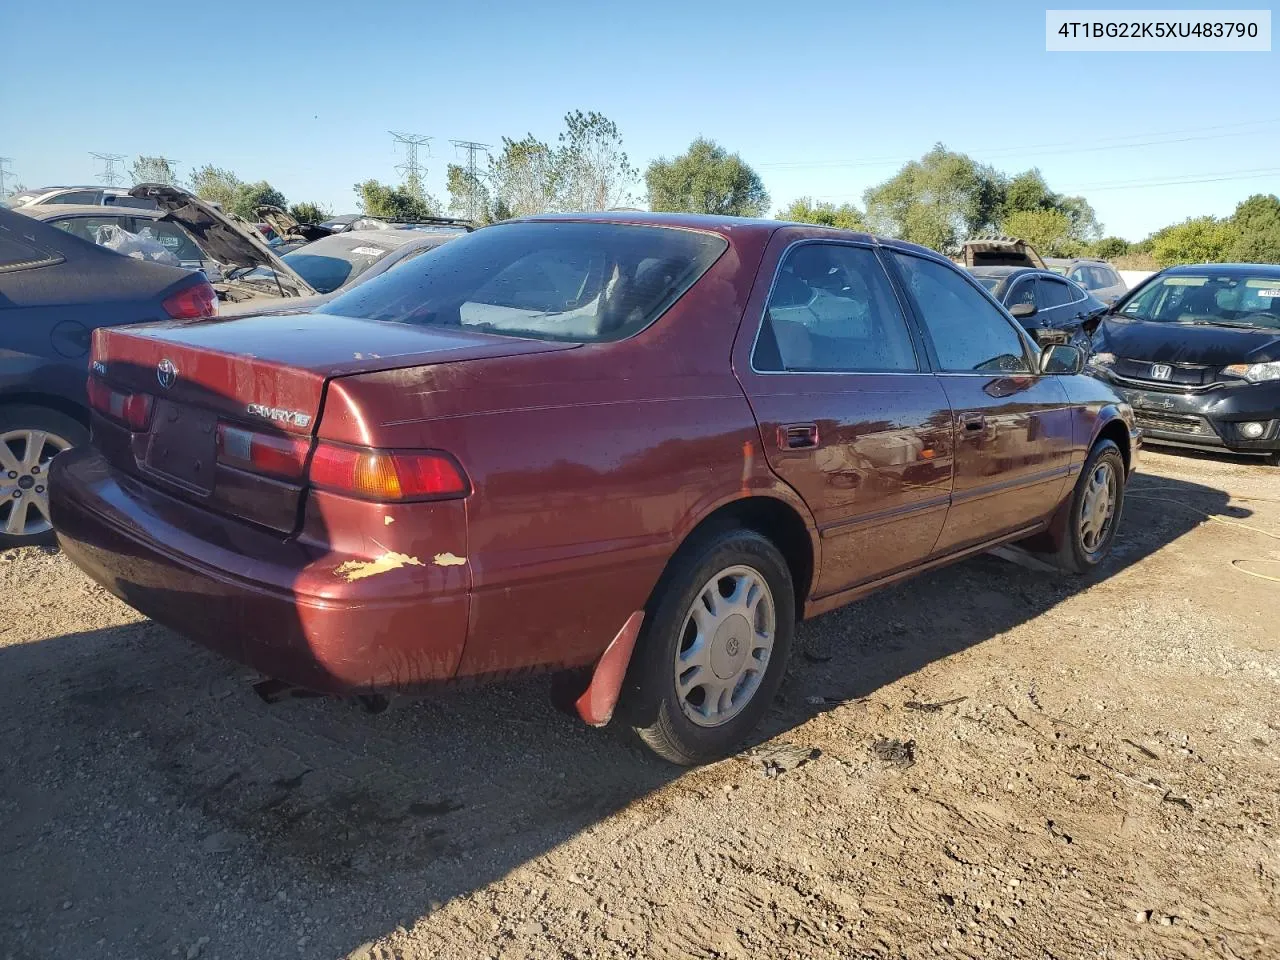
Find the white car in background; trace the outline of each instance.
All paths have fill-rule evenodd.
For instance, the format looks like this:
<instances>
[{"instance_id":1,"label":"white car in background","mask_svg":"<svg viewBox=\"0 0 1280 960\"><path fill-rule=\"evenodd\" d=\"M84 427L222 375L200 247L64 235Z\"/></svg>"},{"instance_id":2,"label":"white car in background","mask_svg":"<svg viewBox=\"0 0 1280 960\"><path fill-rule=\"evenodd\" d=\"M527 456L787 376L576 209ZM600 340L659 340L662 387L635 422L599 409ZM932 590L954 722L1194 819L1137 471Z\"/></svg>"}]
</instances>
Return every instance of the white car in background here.
<instances>
[{"instance_id":1,"label":"white car in background","mask_svg":"<svg viewBox=\"0 0 1280 960\"><path fill-rule=\"evenodd\" d=\"M34 206L53 205L112 206L122 206L146 209L156 209L157 205L154 200L132 196L128 188L104 186L50 186L15 193L3 201L4 205L12 209Z\"/></svg>"}]
</instances>

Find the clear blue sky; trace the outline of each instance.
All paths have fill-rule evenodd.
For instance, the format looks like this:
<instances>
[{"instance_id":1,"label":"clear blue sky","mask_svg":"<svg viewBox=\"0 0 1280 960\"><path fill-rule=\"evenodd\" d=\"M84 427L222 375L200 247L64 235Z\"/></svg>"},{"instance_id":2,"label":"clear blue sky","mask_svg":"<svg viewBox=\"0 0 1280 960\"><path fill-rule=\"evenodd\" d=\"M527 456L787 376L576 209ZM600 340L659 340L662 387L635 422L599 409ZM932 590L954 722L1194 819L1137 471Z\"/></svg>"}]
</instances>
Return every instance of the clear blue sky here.
<instances>
[{"instance_id":1,"label":"clear blue sky","mask_svg":"<svg viewBox=\"0 0 1280 960\"><path fill-rule=\"evenodd\" d=\"M276 185L292 200L316 200L342 212L355 209L350 185L363 178L396 179L391 129L433 136L427 186L443 198L444 165L456 157L450 138L497 144L503 135L554 138L569 109L598 110L617 121L636 165L681 152L699 133L715 139L758 168L777 208L799 195L860 203L862 191L938 141L1011 172L1039 165L1053 189L1087 196L1108 231L1134 240L1177 218L1227 213L1250 192L1280 192L1280 54L1063 54L1044 51L1044 3L714 2L654 0L626 6L565 0L506 2L221 2L206 4L6 0L3 13L4 67L0 74L0 152L24 184L97 182L90 150L175 157L182 177L206 161Z\"/></svg>"}]
</instances>

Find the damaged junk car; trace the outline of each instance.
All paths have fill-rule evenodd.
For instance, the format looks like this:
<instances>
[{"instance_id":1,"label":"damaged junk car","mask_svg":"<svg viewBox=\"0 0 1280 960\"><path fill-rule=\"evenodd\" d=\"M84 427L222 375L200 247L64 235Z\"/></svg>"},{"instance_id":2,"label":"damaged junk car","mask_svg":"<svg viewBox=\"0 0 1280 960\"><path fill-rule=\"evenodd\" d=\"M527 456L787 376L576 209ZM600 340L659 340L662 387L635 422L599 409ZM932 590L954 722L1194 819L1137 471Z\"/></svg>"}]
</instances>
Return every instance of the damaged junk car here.
<instances>
[{"instance_id":1,"label":"damaged junk car","mask_svg":"<svg viewBox=\"0 0 1280 960\"><path fill-rule=\"evenodd\" d=\"M1096 329L1088 370L1128 399L1145 437L1156 443L1257 456L1280 466L1280 265L1240 264L1206 264L1171 267L1153 276L1122 299Z\"/></svg>"},{"instance_id":2,"label":"damaged junk car","mask_svg":"<svg viewBox=\"0 0 1280 960\"><path fill-rule=\"evenodd\" d=\"M202 274L141 259L126 257L13 211L0 209L0 548L52 542L46 478L53 455L89 440L89 409L86 380L91 331L95 327L210 315L215 307L215 293ZM118 412L128 419L132 408L119 407Z\"/></svg>"},{"instance_id":3,"label":"damaged junk car","mask_svg":"<svg viewBox=\"0 0 1280 960\"><path fill-rule=\"evenodd\" d=\"M154 209L113 206L44 205L23 207L19 212L97 244L128 233L132 249L139 247L136 239L145 232L171 253L177 264L202 271L214 288L220 302L237 303L245 301L314 296L317 292L276 255L256 232L187 191L164 184L140 184L129 192L136 201L152 203ZM245 282L246 274L268 269L270 283Z\"/></svg>"},{"instance_id":4,"label":"damaged junk car","mask_svg":"<svg viewBox=\"0 0 1280 960\"><path fill-rule=\"evenodd\" d=\"M1138 450L1130 410L1107 385L1081 374L1081 352L1060 343L1042 349L975 280L942 256L912 244L827 228L710 216L610 213L514 220L467 233L305 312L96 330L92 355L93 443L53 460L51 510L61 547L90 576L140 611L284 685L347 696L429 691L438 684L544 670L581 679L572 701L583 721L602 726L615 714L661 757L689 765L729 753L762 719L785 673L797 624L903 578L1011 541L1024 541L1067 572L1091 571L1109 554Z\"/></svg>"}]
</instances>

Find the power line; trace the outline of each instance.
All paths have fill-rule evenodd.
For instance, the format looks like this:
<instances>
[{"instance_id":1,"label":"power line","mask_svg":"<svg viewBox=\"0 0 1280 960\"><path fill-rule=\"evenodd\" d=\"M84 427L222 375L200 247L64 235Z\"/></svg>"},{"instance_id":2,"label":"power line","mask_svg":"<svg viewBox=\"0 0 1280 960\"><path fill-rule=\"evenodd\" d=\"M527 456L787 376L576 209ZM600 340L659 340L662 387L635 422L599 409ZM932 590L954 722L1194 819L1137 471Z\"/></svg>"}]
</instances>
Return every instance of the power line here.
<instances>
[{"instance_id":1,"label":"power line","mask_svg":"<svg viewBox=\"0 0 1280 960\"><path fill-rule=\"evenodd\" d=\"M1280 122L1280 117L1149 134L1135 134L1102 138L1091 138L1089 146L1078 146L1078 141L1073 141L966 151L980 156L997 158L1046 151L1053 155L1093 152L1218 139L1249 135L1257 131L1237 129L1243 127L1253 127ZM756 164L761 168L792 169L811 167L866 167L904 164L919 157L879 157L856 160L781 161ZM1179 134L1228 129L1236 132L1189 136L1174 136ZM1134 137L1157 138L1143 140ZM1131 139L1135 142L1118 142Z\"/></svg>"},{"instance_id":2,"label":"power line","mask_svg":"<svg viewBox=\"0 0 1280 960\"><path fill-rule=\"evenodd\" d=\"M490 145L464 140L451 140L457 150L465 150L467 154L467 163L466 167L468 181L467 202L468 208L467 213L468 219L474 222L477 218L478 188L479 182L477 168L477 156L480 151L487 151Z\"/></svg>"},{"instance_id":3,"label":"power line","mask_svg":"<svg viewBox=\"0 0 1280 960\"><path fill-rule=\"evenodd\" d=\"M389 131L394 141L405 146L406 156L405 162L394 169L403 174L406 190L419 201L424 198L423 180L424 170L420 167L418 159L418 148L429 144L431 137L393 131Z\"/></svg>"},{"instance_id":4,"label":"power line","mask_svg":"<svg viewBox=\"0 0 1280 960\"><path fill-rule=\"evenodd\" d=\"M14 175L12 169L6 169L6 165L13 163L13 158L7 157L0 157L0 199L7 197L8 193L6 183L6 177Z\"/></svg>"},{"instance_id":5,"label":"power line","mask_svg":"<svg viewBox=\"0 0 1280 960\"><path fill-rule=\"evenodd\" d=\"M1190 174L1158 180L1146 179L1123 181L1108 181L1067 188L1072 190L1093 192L1120 189L1126 190L1167 186L1256 179L1280 174L1280 166L1269 168L1255 168L1214 173Z\"/></svg>"},{"instance_id":6,"label":"power line","mask_svg":"<svg viewBox=\"0 0 1280 960\"><path fill-rule=\"evenodd\" d=\"M89 152L92 158L103 161L104 167L101 177L102 182L108 186L115 186L125 179L123 173L116 169L116 165L125 159L125 155L97 152Z\"/></svg>"}]
</instances>

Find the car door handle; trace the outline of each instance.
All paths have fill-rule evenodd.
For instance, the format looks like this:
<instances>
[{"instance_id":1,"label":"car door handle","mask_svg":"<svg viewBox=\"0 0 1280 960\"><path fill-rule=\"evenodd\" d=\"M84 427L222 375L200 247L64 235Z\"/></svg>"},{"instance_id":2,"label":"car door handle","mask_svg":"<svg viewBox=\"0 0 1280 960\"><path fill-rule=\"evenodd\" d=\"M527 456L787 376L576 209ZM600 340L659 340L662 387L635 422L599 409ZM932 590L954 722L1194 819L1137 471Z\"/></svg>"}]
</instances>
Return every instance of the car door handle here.
<instances>
[{"instance_id":1,"label":"car door handle","mask_svg":"<svg viewBox=\"0 0 1280 960\"><path fill-rule=\"evenodd\" d=\"M819 435L817 423L792 423L780 425L778 429L778 444L781 449L801 449L818 447L819 441Z\"/></svg>"},{"instance_id":2,"label":"car door handle","mask_svg":"<svg viewBox=\"0 0 1280 960\"><path fill-rule=\"evenodd\" d=\"M986 425L986 421L985 417L981 415L975 416L966 416L963 420L965 431L979 431L984 429Z\"/></svg>"}]
</instances>

